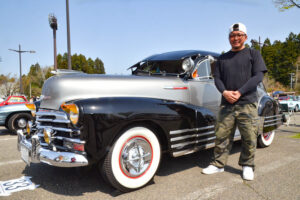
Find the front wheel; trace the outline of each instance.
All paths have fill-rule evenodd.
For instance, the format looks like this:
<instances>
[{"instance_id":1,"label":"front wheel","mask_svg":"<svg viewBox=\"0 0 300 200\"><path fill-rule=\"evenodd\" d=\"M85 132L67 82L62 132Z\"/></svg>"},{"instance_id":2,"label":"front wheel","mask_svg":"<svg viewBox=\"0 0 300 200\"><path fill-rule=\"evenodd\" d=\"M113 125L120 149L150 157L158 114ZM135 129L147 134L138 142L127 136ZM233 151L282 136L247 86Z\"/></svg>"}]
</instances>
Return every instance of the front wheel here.
<instances>
[{"instance_id":1,"label":"front wheel","mask_svg":"<svg viewBox=\"0 0 300 200\"><path fill-rule=\"evenodd\" d=\"M159 141L154 133L149 129L145 127L134 127L125 131L115 142L105 159L104 164L104 168L106 176L108 180L112 185L114 187L123 192L128 192L142 187L146 185L154 176L158 168L160 162L161 154L161 150Z\"/></svg>"},{"instance_id":2,"label":"front wheel","mask_svg":"<svg viewBox=\"0 0 300 200\"><path fill-rule=\"evenodd\" d=\"M263 133L260 135L259 134L258 141L258 146L263 148L266 147L270 146L272 143L275 135L275 131L274 130L269 132Z\"/></svg>"}]
</instances>

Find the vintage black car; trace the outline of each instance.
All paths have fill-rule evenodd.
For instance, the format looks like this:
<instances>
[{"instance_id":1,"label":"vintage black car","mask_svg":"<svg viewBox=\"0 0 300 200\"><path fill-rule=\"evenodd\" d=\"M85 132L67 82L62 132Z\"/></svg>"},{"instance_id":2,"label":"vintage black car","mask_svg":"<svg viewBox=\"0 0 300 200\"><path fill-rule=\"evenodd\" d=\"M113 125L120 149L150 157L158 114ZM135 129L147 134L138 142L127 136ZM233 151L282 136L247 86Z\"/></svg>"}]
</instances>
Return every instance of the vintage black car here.
<instances>
[{"instance_id":1,"label":"vintage black car","mask_svg":"<svg viewBox=\"0 0 300 200\"><path fill-rule=\"evenodd\" d=\"M96 164L100 165L101 172L115 188L125 192L143 187L153 178L159 166L162 153L167 153L174 157L185 155L199 150L213 147L215 136L215 122L221 99L221 95L215 87L213 77L215 64L219 54L203 51L190 50L164 53L151 56L130 67L133 75L125 76L100 75L69 72L65 73L59 73L46 81L43 87L40 105L31 105L34 121L28 125L27 130L18 130L18 147L25 162L29 164L41 162L60 167L75 167ZM275 135L274 131L282 122L282 115L278 112L278 103L268 96L262 82L257 89L259 99L258 104L259 124L257 124L259 134L258 139L259 145L265 147L271 144ZM234 140L241 139L238 128L235 134Z\"/></svg>"}]
</instances>

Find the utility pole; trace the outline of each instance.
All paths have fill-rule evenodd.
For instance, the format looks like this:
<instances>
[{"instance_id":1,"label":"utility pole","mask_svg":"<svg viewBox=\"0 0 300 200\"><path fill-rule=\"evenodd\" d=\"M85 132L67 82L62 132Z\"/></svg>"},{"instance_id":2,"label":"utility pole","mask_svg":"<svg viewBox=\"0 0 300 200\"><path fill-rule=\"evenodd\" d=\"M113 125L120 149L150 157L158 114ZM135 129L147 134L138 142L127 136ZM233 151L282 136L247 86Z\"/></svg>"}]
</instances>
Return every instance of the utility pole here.
<instances>
[{"instance_id":1,"label":"utility pole","mask_svg":"<svg viewBox=\"0 0 300 200\"><path fill-rule=\"evenodd\" d=\"M68 54L68 69L70 70L72 69L71 60L71 54L70 39L70 30L69 15L69 0L66 0L66 11L67 27L67 38Z\"/></svg>"},{"instance_id":2,"label":"utility pole","mask_svg":"<svg viewBox=\"0 0 300 200\"><path fill-rule=\"evenodd\" d=\"M290 73L290 83L291 91L293 88L293 76L296 74L294 73Z\"/></svg>"},{"instance_id":3,"label":"utility pole","mask_svg":"<svg viewBox=\"0 0 300 200\"><path fill-rule=\"evenodd\" d=\"M295 87L297 90L298 78L298 63L296 63L296 70L295 83Z\"/></svg>"},{"instance_id":4,"label":"utility pole","mask_svg":"<svg viewBox=\"0 0 300 200\"><path fill-rule=\"evenodd\" d=\"M18 54L19 52L19 59L20 75L20 94L23 94L22 79L22 69L21 58L21 54L24 53L28 52L30 53L34 53L36 52L32 50L28 51L21 50L21 46L19 43L19 50L9 49L8 50L17 52Z\"/></svg>"}]
</instances>

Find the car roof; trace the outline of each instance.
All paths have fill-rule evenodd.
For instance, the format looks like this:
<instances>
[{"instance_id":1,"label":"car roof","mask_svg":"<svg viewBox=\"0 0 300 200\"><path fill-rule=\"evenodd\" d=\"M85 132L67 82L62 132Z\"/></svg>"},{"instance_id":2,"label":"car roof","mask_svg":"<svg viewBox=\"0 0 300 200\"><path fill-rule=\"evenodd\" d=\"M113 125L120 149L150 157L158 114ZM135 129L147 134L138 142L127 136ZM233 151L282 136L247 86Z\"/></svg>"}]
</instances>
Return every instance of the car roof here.
<instances>
[{"instance_id":1,"label":"car roof","mask_svg":"<svg viewBox=\"0 0 300 200\"><path fill-rule=\"evenodd\" d=\"M157 54L150 56L144 59L130 67L128 69L135 67L136 67L136 65L142 62L153 61L175 61L182 60L188 57L197 56L197 55L204 56L210 55L216 58L220 56L220 54L214 52L198 50L182 50L178 51L174 51Z\"/></svg>"},{"instance_id":2,"label":"car roof","mask_svg":"<svg viewBox=\"0 0 300 200\"><path fill-rule=\"evenodd\" d=\"M156 54L148 57L141 61L164 61L177 60L181 60L188 57L193 56L199 55L204 56L210 55L216 57L218 57L220 54L212 52L207 51L195 50L180 50L182 51L177 51L167 52L159 54Z\"/></svg>"}]
</instances>

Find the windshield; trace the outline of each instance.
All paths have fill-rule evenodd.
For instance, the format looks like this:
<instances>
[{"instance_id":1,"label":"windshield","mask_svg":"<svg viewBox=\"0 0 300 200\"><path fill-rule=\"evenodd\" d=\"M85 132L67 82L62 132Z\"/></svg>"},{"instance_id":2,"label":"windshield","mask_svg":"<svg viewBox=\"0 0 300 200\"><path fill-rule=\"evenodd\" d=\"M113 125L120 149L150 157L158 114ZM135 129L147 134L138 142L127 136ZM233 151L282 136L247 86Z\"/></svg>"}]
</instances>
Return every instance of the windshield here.
<instances>
[{"instance_id":1,"label":"windshield","mask_svg":"<svg viewBox=\"0 0 300 200\"><path fill-rule=\"evenodd\" d=\"M134 74L146 74L144 73L151 75L178 75L184 73L184 71L182 68L182 62L180 61L158 61L152 62L154 61L150 61L146 62L142 62L141 61L140 66L137 66L136 70L133 71Z\"/></svg>"}]
</instances>

